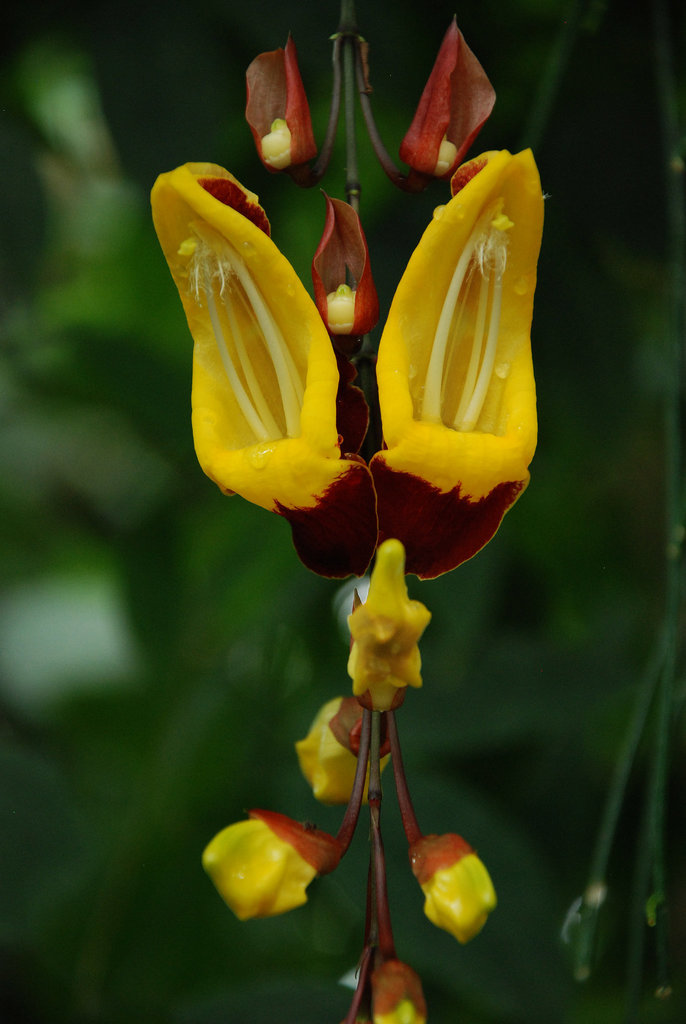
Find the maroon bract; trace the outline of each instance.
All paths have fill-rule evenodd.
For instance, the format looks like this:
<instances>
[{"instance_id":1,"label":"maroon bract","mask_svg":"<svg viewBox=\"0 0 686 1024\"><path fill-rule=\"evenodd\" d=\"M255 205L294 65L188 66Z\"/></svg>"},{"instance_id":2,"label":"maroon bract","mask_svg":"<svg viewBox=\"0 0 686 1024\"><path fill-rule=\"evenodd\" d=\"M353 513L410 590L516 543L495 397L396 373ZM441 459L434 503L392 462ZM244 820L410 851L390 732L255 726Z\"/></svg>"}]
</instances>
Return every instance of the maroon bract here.
<instances>
[{"instance_id":1,"label":"maroon bract","mask_svg":"<svg viewBox=\"0 0 686 1024\"><path fill-rule=\"evenodd\" d=\"M317 150L312 129L309 107L299 69L295 44L289 35L285 49L280 48L261 54L253 60L246 72L247 99L245 116L254 138L258 154L267 169L274 172L300 166L315 157Z\"/></svg>"},{"instance_id":2,"label":"maroon bract","mask_svg":"<svg viewBox=\"0 0 686 1024\"><path fill-rule=\"evenodd\" d=\"M444 38L412 123L400 146L400 156L414 171L427 176L449 178L459 164L491 112L495 101L495 92L483 68L467 44L454 18Z\"/></svg>"},{"instance_id":3,"label":"maroon bract","mask_svg":"<svg viewBox=\"0 0 686 1024\"><path fill-rule=\"evenodd\" d=\"M347 355L357 347L352 341L369 332L377 323L379 315L379 302L371 271L367 243L358 214L349 204L326 195L326 216L323 234L312 261L312 274L316 306L336 345Z\"/></svg>"}]
</instances>

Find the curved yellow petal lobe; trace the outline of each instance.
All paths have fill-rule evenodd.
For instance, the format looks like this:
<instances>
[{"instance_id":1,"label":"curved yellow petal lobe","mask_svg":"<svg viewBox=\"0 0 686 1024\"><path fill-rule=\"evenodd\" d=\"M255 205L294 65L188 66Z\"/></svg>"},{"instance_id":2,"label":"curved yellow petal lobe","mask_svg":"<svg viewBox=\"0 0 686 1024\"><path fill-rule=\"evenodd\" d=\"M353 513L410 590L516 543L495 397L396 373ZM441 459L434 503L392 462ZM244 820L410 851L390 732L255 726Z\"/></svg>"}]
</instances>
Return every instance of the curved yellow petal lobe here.
<instances>
[{"instance_id":1,"label":"curved yellow petal lobe","mask_svg":"<svg viewBox=\"0 0 686 1024\"><path fill-rule=\"evenodd\" d=\"M341 458L336 420L336 397L339 375L329 336L312 301L290 264L269 237L267 220L255 197L220 166L190 163L157 178L151 197L155 228L184 307L193 339L192 423L196 452L202 469L226 493L235 493L290 520L298 553L309 567L325 575L361 574L370 560L376 540L375 498L367 468L358 461Z\"/></svg>"},{"instance_id":2,"label":"curved yellow petal lobe","mask_svg":"<svg viewBox=\"0 0 686 1024\"><path fill-rule=\"evenodd\" d=\"M384 440L388 450L376 454L371 465L377 492L381 537L401 538L407 550L407 571L425 577L439 575L475 554L494 534L505 512L526 486L537 437L535 386L531 358L530 329L543 218L543 200L537 168L530 150L514 155L505 151L485 154L456 172L466 182L445 206L438 208L410 260L398 288L380 344L377 373Z\"/></svg>"}]
</instances>

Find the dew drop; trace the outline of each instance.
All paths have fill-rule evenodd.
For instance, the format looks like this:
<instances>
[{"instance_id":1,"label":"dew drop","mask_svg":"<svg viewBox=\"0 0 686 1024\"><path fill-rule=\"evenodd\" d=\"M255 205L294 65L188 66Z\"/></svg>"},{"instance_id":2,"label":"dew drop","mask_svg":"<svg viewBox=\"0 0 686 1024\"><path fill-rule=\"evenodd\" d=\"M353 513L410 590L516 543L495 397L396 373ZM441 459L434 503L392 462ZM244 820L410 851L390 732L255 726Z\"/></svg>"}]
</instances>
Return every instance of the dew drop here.
<instances>
[{"instance_id":1,"label":"dew drop","mask_svg":"<svg viewBox=\"0 0 686 1024\"><path fill-rule=\"evenodd\" d=\"M295 285L291 282L289 282L286 287L286 292L289 297L293 297L295 294Z\"/></svg>"},{"instance_id":2,"label":"dew drop","mask_svg":"<svg viewBox=\"0 0 686 1024\"><path fill-rule=\"evenodd\" d=\"M264 469L268 462L272 451L272 447L254 447L247 455L248 460L253 468L258 469L256 470Z\"/></svg>"},{"instance_id":3,"label":"dew drop","mask_svg":"<svg viewBox=\"0 0 686 1024\"><path fill-rule=\"evenodd\" d=\"M516 294L521 296L527 293L528 285L528 280L526 276L521 276L514 282L513 289Z\"/></svg>"},{"instance_id":4,"label":"dew drop","mask_svg":"<svg viewBox=\"0 0 686 1024\"><path fill-rule=\"evenodd\" d=\"M252 258L255 254L256 250L252 243L248 241L242 241L242 254L244 258L248 259Z\"/></svg>"},{"instance_id":5,"label":"dew drop","mask_svg":"<svg viewBox=\"0 0 686 1024\"><path fill-rule=\"evenodd\" d=\"M504 380L508 377L511 369L510 363L506 362L503 362L496 365L494 369L494 372L497 377Z\"/></svg>"},{"instance_id":6,"label":"dew drop","mask_svg":"<svg viewBox=\"0 0 686 1024\"><path fill-rule=\"evenodd\" d=\"M434 209L433 214L433 220L440 220L444 213L445 209L445 205L439 205Z\"/></svg>"}]
</instances>

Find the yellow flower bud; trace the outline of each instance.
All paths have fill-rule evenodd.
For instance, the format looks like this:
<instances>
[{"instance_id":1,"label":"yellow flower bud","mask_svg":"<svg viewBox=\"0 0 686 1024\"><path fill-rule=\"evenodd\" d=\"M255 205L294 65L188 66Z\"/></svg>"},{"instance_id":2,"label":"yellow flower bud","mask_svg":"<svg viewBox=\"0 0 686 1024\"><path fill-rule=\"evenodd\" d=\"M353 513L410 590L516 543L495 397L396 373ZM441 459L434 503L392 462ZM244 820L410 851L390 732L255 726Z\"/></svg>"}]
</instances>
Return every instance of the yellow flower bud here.
<instances>
[{"instance_id":1,"label":"yellow flower bud","mask_svg":"<svg viewBox=\"0 0 686 1024\"><path fill-rule=\"evenodd\" d=\"M285 120L278 118L272 122L270 131L261 138L261 152L263 161L275 169L280 170L291 165L291 133Z\"/></svg>"},{"instance_id":2,"label":"yellow flower bud","mask_svg":"<svg viewBox=\"0 0 686 1024\"><path fill-rule=\"evenodd\" d=\"M327 294L327 325L330 332L334 334L350 334L353 328L355 316L355 309L356 291L346 284L341 284L333 291Z\"/></svg>"},{"instance_id":3,"label":"yellow flower bud","mask_svg":"<svg viewBox=\"0 0 686 1024\"><path fill-rule=\"evenodd\" d=\"M444 135L439 147L438 155L435 167L433 173L435 177L441 177L447 173L450 169L455 167L457 162L457 147L451 142Z\"/></svg>"},{"instance_id":4,"label":"yellow flower bud","mask_svg":"<svg viewBox=\"0 0 686 1024\"><path fill-rule=\"evenodd\" d=\"M325 874L335 869L343 852L339 841L327 833L308 825L303 825L277 812L253 809L250 813L250 820L234 824L221 831L208 845L203 854L203 865L222 897L239 919L272 916L283 913L306 902L306 887L317 874Z\"/></svg>"},{"instance_id":5,"label":"yellow flower bud","mask_svg":"<svg viewBox=\"0 0 686 1024\"><path fill-rule=\"evenodd\" d=\"M462 943L466 943L482 929L490 912L495 908L497 902L494 888L486 867L469 845L459 836L451 834L440 836L426 836L416 842L410 849L410 858L413 870L425 895L424 912L432 923L454 935Z\"/></svg>"},{"instance_id":6,"label":"yellow flower bud","mask_svg":"<svg viewBox=\"0 0 686 1024\"><path fill-rule=\"evenodd\" d=\"M376 710L387 711L397 703L398 691L407 686L420 687L422 683L420 671L421 659L417 643L432 615L421 602L409 599L404 577L405 553L402 542L389 538L378 549L367 601L356 608L348 620L353 641L348 664L348 672L353 681L353 693L358 697L369 691L372 707Z\"/></svg>"},{"instance_id":7,"label":"yellow flower bud","mask_svg":"<svg viewBox=\"0 0 686 1024\"><path fill-rule=\"evenodd\" d=\"M306 903L306 888L317 873L316 868L305 860L289 843L276 836L264 821L251 819L233 824L222 830L207 846L202 857L203 866L223 899L240 920L278 915Z\"/></svg>"},{"instance_id":8,"label":"yellow flower bud","mask_svg":"<svg viewBox=\"0 0 686 1024\"><path fill-rule=\"evenodd\" d=\"M316 799L325 804L345 804L349 800L357 768L357 756L345 746L332 730L330 724L340 711L344 699L339 697L324 704L317 714L306 737L295 744L301 771L311 786ZM367 800L368 771L363 800ZM382 771L388 761L387 755L381 761ZM362 709L358 706L358 722Z\"/></svg>"}]
</instances>

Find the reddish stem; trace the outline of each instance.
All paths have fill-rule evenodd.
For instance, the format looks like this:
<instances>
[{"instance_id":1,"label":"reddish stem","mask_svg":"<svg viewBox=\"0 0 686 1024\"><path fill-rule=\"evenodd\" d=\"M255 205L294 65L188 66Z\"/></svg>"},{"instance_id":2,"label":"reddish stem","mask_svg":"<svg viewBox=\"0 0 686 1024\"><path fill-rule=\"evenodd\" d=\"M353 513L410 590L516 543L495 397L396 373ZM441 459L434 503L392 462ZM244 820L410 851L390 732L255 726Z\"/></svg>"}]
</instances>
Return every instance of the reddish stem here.
<instances>
[{"instance_id":1,"label":"reddish stem","mask_svg":"<svg viewBox=\"0 0 686 1024\"><path fill-rule=\"evenodd\" d=\"M371 731L371 711L364 709L361 729L356 772L350 797L347 808L336 837L343 849L343 854L347 851L353 836L357 823L364 793L369 755Z\"/></svg>"},{"instance_id":2,"label":"reddish stem","mask_svg":"<svg viewBox=\"0 0 686 1024\"><path fill-rule=\"evenodd\" d=\"M403 826L409 844L411 845L421 839L423 834L419 826L410 796L405 773L396 721L394 712L390 711L386 713L387 730L390 743L394 777Z\"/></svg>"}]
</instances>

